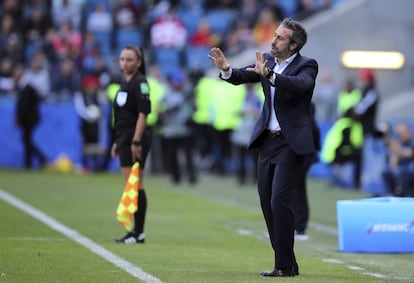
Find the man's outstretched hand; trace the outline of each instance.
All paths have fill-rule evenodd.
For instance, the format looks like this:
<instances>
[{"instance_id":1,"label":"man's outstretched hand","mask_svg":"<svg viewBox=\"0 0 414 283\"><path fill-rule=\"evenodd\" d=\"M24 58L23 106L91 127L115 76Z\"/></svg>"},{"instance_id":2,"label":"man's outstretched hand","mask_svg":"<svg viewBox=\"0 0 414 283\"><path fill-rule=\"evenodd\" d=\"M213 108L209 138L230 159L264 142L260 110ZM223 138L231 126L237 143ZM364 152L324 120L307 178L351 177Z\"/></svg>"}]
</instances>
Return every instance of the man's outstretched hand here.
<instances>
[{"instance_id":1,"label":"man's outstretched hand","mask_svg":"<svg viewBox=\"0 0 414 283\"><path fill-rule=\"evenodd\" d=\"M208 55L209 58L209 60L210 58L217 68L223 71L228 71L230 68L230 64L227 60L220 48L214 47L212 47L211 50L211 54Z\"/></svg>"},{"instance_id":2,"label":"man's outstretched hand","mask_svg":"<svg viewBox=\"0 0 414 283\"><path fill-rule=\"evenodd\" d=\"M267 60L264 60L263 54L259 51L256 51L256 63L254 67L255 68L246 68L247 71L251 71L256 73L260 75L266 76L268 73L266 67Z\"/></svg>"}]
</instances>

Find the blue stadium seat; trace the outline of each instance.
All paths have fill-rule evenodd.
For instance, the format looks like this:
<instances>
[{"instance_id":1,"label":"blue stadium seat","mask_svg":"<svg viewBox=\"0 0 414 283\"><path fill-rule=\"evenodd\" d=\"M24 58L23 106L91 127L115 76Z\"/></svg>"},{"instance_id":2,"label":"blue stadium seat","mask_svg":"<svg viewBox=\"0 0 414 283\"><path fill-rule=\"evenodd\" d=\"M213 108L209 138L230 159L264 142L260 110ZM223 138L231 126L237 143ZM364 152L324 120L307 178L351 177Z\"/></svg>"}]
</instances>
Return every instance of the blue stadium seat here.
<instances>
[{"instance_id":1,"label":"blue stadium seat","mask_svg":"<svg viewBox=\"0 0 414 283\"><path fill-rule=\"evenodd\" d=\"M89 1L85 1L84 8L84 15L87 17L91 12L95 10L95 6L99 3L104 5L107 11L111 11L112 9L110 0L87 0Z\"/></svg>"},{"instance_id":2,"label":"blue stadium seat","mask_svg":"<svg viewBox=\"0 0 414 283\"><path fill-rule=\"evenodd\" d=\"M200 19L202 19L203 15L203 11L200 7L198 10L196 6L195 8L189 9L182 9L178 11L178 14L181 20L183 21L189 35L192 35L197 29L199 25Z\"/></svg>"},{"instance_id":3,"label":"blue stadium seat","mask_svg":"<svg viewBox=\"0 0 414 283\"><path fill-rule=\"evenodd\" d=\"M210 28L213 33L224 34L227 32L234 21L237 15L235 10L227 9L215 9L215 10L208 11L206 16L210 23Z\"/></svg>"},{"instance_id":4,"label":"blue stadium seat","mask_svg":"<svg viewBox=\"0 0 414 283\"><path fill-rule=\"evenodd\" d=\"M205 71L213 67L212 62L208 59L208 55L210 51L210 47L200 47L188 46L185 53L186 55L186 67L190 69L201 69Z\"/></svg>"},{"instance_id":5,"label":"blue stadium seat","mask_svg":"<svg viewBox=\"0 0 414 283\"><path fill-rule=\"evenodd\" d=\"M156 64L160 67L160 69L164 76L166 76L166 77L170 75L178 70L180 70L182 66L181 61L181 51L175 48L157 48L154 50L155 60Z\"/></svg>"},{"instance_id":6,"label":"blue stadium seat","mask_svg":"<svg viewBox=\"0 0 414 283\"><path fill-rule=\"evenodd\" d=\"M119 54L124 47L128 45L133 45L142 46L143 41L143 37L142 33L139 29L135 28L121 28L116 31L116 43L115 43L117 54Z\"/></svg>"},{"instance_id":7,"label":"blue stadium seat","mask_svg":"<svg viewBox=\"0 0 414 283\"><path fill-rule=\"evenodd\" d=\"M111 32L93 32L94 37L97 44L99 46L102 53L104 57L107 61L105 62L108 64L110 63L110 59L112 55L111 38Z\"/></svg>"}]
</instances>

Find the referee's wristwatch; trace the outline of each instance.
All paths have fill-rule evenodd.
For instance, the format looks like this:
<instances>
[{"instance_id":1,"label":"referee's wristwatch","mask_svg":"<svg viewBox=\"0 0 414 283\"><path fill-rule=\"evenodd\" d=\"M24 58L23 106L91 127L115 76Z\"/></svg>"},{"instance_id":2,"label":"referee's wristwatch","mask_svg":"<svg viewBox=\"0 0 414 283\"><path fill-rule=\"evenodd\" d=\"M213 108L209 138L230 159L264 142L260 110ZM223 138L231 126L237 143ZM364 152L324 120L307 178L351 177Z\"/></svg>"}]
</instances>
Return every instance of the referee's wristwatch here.
<instances>
[{"instance_id":1,"label":"referee's wristwatch","mask_svg":"<svg viewBox=\"0 0 414 283\"><path fill-rule=\"evenodd\" d=\"M265 77L268 79L272 78L272 77L274 73L275 72L271 69L266 67L267 71L267 75Z\"/></svg>"}]
</instances>

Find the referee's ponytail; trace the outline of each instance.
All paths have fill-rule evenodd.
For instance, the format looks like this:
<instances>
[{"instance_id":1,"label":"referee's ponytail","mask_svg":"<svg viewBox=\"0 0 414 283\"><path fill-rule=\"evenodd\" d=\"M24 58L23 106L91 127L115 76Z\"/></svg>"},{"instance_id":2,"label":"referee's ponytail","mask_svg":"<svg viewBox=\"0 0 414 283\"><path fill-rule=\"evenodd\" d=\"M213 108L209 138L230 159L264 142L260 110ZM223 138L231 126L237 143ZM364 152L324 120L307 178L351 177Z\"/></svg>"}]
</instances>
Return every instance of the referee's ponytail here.
<instances>
[{"instance_id":1,"label":"referee's ponytail","mask_svg":"<svg viewBox=\"0 0 414 283\"><path fill-rule=\"evenodd\" d=\"M145 77L146 73L146 66L144 58L144 52L142 47L140 47L138 48L141 55L141 64L139 68L139 70Z\"/></svg>"}]
</instances>

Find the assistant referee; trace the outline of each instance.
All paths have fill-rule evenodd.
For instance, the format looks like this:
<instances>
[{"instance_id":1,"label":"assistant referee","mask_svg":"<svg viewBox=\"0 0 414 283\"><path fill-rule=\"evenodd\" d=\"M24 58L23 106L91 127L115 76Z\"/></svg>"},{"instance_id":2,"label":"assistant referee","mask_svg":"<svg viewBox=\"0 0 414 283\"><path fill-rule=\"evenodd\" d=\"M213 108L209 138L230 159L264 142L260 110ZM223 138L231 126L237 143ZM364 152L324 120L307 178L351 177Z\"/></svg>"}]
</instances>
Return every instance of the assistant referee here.
<instances>
[{"instance_id":1,"label":"assistant referee","mask_svg":"<svg viewBox=\"0 0 414 283\"><path fill-rule=\"evenodd\" d=\"M147 116L151 111L151 107L149 97L149 86L146 77L143 49L129 44L121 51L119 62L120 69L123 74L122 82L113 102L114 120L114 142L110 152L113 157L118 156L121 168L121 172L127 182L134 162L138 161L140 165L139 187L138 208L134 215L134 228L123 237L114 240L115 242L128 244L145 242L144 226L147 207L147 199L144 188L144 170L145 164L151 145L151 139L152 135L151 131L147 126Z\"/></svg>"}]
</instances>

